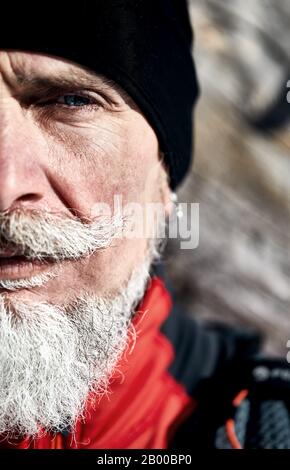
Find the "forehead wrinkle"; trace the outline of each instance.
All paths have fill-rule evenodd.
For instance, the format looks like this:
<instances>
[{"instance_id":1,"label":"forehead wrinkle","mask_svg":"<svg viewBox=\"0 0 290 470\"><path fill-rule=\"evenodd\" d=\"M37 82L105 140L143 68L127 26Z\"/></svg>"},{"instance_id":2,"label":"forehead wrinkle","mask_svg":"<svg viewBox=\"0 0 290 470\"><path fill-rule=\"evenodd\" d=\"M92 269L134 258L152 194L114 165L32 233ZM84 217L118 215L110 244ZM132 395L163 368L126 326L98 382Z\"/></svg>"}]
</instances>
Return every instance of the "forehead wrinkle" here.
<instances>
[{"instance_id":1,"label":"forehead wrinkle","mask_svg":"<svg viewBox=\"0 0 290 470\"><path fill-rule=\"evenodd\" d=\"M94 89L101 88L105 91L114 91L121 94L122 90L111 80L90 70L78 67L78 65L70 65L63 67L54 66L61 62L48 57L47 64L47 72L43 66L38 67L34 65L32 61L26 61L20 56L15 59L4 53L4 57L7 58L7 71L3 70L1 73L3 80L10 88L31 92L39 90L42 91L51 88L59 89L94 88Z\"/></svg>"},{"instance_id":2,"label":"forehead wrinkle","mask_svg":"<svg viewBox=\"0 0 290 470\"><path fill-rule=\"evenodd\" d=\"M27 60L21 55L12 61L8 53L7 54L11 76L7 76L5 80L12 89L17 89L21 92L27 93L29 100L29 95L39 94L48 92L69 91L74 91L78 89L91 89L97 92L101 91L110 93L110 97L108 97L112 104L119 106L120 97L128 107L142 114L139 108L135 102L121 86L102 74L98 74L92 70L78 64L67 63L60 58L56 58L47 56L47 71L43 65L43 60L46 56L41 56L42 60L40 66L34 65L38 63L31 60ZM16 91L16 98L18 94Z\"/></svg>"}]
</instances>

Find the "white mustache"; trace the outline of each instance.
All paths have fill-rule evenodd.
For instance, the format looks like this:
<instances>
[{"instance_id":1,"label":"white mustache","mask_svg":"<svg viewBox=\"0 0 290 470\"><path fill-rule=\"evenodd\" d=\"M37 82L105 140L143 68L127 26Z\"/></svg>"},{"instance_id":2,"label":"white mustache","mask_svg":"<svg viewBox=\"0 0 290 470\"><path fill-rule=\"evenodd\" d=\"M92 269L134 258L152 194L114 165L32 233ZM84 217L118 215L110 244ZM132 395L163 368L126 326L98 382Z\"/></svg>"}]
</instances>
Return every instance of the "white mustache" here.
<instances>
[{"instance_id":1,"label":"white mustache","mask_svg":"<svg viewBox=\"0 0 290 470\"><path fill-rule=\"evenodd\" d=\"M28 278L22 279L13 279L15 280L7 279L0 279L0 288L11 291L15 291L19 289L30 289L36 287L41 287L49 281L59 276L58 272L50 272L44 273ZM1 298L1 293L0 296Z\"/></svg>"},{"instance_id":2,"label":"white mustache","mask_svg":"<svg viewBox=\"0 0 290 470\"><path fill-rule=\"evenodd\" d=\"M0 213L0 253L10 249L19 255L25 255L28 259L41 260L49 258L55 261L59 261L67 259L73 260L85 256L92 254L95 250L106 248L112 243L113 239L120 235L124 227L125 220L123 216L119 215L98 217L98 219L85 223L78 219L71 219L65 216L42 211L35 211L15 210L8 213Z\"/></svg>"}]
</instances>

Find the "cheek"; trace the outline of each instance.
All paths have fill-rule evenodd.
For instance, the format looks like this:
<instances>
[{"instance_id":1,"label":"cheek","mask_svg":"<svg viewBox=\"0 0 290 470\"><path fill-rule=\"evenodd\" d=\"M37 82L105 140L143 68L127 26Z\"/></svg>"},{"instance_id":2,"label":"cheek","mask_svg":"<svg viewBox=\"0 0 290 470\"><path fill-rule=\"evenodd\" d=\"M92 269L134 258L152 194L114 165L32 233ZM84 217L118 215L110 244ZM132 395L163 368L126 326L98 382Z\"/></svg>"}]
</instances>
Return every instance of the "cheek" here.
<instances>
[{"instance_id":1,"label":"cheek","mask_svg":"<svg viewBox=\"0 0 290 470\"><path fill-rule=\"evenodd\" d=\"M153 131L143 118L137 113L125 119L107 118L91 124L73 126L59 126L53 137L49 139L49 168L61 182L62 191L74 198L74 206L80 210L85 211L95 203L100 202L106 203L112 206L114 195L122 195L123 202L144 202L148 197L148 187L150 187L159 166L158 157L158 143Z\"/></svg>"}]
</instances>

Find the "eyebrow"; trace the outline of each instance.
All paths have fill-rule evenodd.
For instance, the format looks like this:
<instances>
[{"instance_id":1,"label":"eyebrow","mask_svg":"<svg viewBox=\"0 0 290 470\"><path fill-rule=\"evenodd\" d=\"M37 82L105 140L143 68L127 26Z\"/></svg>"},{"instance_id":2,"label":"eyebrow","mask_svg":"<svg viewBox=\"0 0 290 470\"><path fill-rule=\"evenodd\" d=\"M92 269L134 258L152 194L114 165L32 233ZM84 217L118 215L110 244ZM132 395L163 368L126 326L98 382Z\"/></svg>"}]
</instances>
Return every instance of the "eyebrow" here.
<instances>
[{"instance_id":1,"label":"eyebrow","mask_svg":"<svg viewBox=\"0 0 290 470\"><path fill-rule=\"evenodd\" d=\"M25 101L39 97L40 97L44 94L52 94L63 93L80 89L88 89L93 90L101 94L107 92L111 95L106 97L113 103L116 102L113 95L117 93L123 97L123 91L111 80L101 75L96 75L82 71L77 71L69 69L66 71L62 71L57 75L49 76L45 74L36 74L28 76L20 72L15 73L15 77L17 86L21 91L15 93L18 95L25 95Z\"/></svg>"},{"instance_id":2,"label":"eyebrow","mask_svg":"<svg viewBox=\"0 0 290 470\"><path fill-rule=\"evenodd\" d=\"M68 70L67 72L62 71L62 72L55 76L48 76L39 74L32 76L27 76L23 74L17 73L16 78L19 85L23 87L30 87L43 88L57 85L61 87L80 86L94 86L99 85L108 80L103 80L96 76L87 74L77 73L76 72L72 73Z\"/></svg>"}]
</instances>

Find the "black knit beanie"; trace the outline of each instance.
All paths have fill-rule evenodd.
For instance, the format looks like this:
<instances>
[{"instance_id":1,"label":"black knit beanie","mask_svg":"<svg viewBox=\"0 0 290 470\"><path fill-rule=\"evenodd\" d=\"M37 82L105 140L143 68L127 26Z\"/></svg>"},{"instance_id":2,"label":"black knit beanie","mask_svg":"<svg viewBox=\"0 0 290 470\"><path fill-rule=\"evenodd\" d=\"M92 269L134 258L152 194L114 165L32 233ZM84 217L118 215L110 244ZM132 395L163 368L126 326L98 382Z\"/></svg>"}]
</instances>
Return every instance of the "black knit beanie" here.
<instances>
[{"instance_id":1,"label":"black knit beanie","mask_svg":"<svg viewBox=\"0 0 290 470\"><path fill-rule=\"evenodd\" d=\"M187 8L186 0L89 0L68 3L65 11L63 3L50 1L44 9L45 3L39 2L32 5L27 2L15 7L15 22L10 15L10 29L4 34L0 33L0 48L24 50L43 53L65 58L80 64L115 81L133 98L148 120L156 133L170 177L171 188L175 188L185 175L189 167L192 153L192 112L198 93L198 89L193 61L191 56L192 34Z\"/></svg>"}]
</instances>

